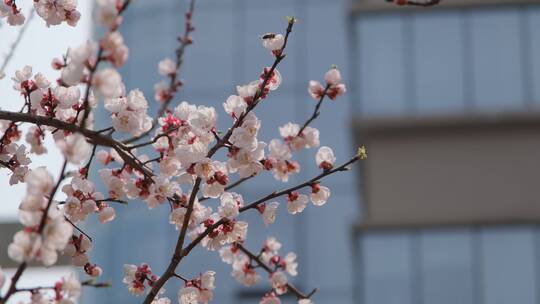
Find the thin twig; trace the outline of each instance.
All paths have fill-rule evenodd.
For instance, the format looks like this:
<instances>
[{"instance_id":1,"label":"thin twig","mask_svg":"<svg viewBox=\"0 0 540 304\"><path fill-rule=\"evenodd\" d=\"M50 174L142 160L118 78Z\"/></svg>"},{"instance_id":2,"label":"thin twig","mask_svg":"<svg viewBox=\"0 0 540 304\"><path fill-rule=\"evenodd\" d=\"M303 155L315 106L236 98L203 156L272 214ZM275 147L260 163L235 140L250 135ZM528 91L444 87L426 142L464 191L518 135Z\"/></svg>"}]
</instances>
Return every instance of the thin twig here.
<instances>
[{"instance_id":1,"label":"thin twig","mask_svg":"<svg viewBox=\"0 0 540 304\"><path fill-rule=\"evenodd\" d=\"M175 273L176 268L180 262L182 258L182 248L187 231L191 214L193 210L194 202L201 183L201 178L197 178L193 187L190 197L188 207L186 212L181 230L176 245L174 253L168 266L166 270L162 276L158 280L153 283L152 288L145 299L143 303L146 304L150 304L154 299L157 295L159 291L163 286Z\"/></svg>"},{"instance_id":2,"label":"thin twig","mask_svg":"<svg viewBox=\"0 0 540 304\"><path fill-rule=\"evenodd\" d=\"M330 86L328 83L324 90L315 107L312 115L303 125L300 129L297 134L297 136L301 136L303 131L304 131L307 126L320 115L320 108Z\"/></svg>"},{"instance_id":3,"label":"thin twig","mask_svg":"<svg viewBox=\"0 0 540 304\"><path fill-rule=\"evenodd\" d=\"M67 159L64 159L63 163L58 180L57 181L57 182L51 191L49 195L48 201L39 225L37 231L40 235L42 233L45 227L46 222L48 214L48 212L52 204L55 195L65 177L65 172L67 165Z\"/></svg>"},{"instance_id":4,"label":"thin twig","mask_svg":"<svg viewBox=\"0 0 540 304\"><path fill-rule=\"evenodd\" d=\"M87 280L89 281L85 281L81 282L81 285L84 286L98 288L106 288L111 287L111 284L106 282L102 282L96 283L92 280ZM56 286L35 286L37 287L22 288L18 288L15 292L34 292L38 290L54 290Z\"/></svg>"},{"instance_id":5,"label":"thin twig","mask_svg":"<svg viewBox=\"0 0 540 304\"><path fill-rule=\"evenodd\" d=\"M93 241L93 239L85 232L75 224L66 216L64 216L65 220L70 224L71 224L73 228L74 228L89 239L92 243Z\"/></svg>"},{"instance_id":6,"label":"thin twig","mask_svg":"<svg viewBox=\"0 0 540 304\"><path fill-rule=\"evenodd\" d=\"M166 131L155 136L152 140L134 145L133 145L126 147L130 150L142 147L156 143L160 138L167 136L171 133L178 130L179 128L180 127L176 127Z\"/></svg>"},{"instance_id":7,"label":"thin twig","mask_svg":"<svg viewBox=\"0 0 540 304\"><path fill-rule=\"evenodd\" d=\"M127 201L119 199L107 198L106 199L102 199L94 201L97 203L102 202L113 202L127 205L128 203Z\"/></svg>"},{"instance_id":8,"label":"thin twig","mask_svg":"<svg viewBox=\"0 0 540 304\"><path fill-rule=\"evenodd\" d=\"M270 80L276 68L281 61L285 58L285 54L283 52L286 48L289 36L292 31L295 22L295 18L291 18L288 23L284 40L284 43L281 49L275 57L276 57L271 67L266 73L262 82L258 90L254 96L252 102L240 116L233 125L223 137L216 144L216 145L209 150L207 157L213 156L219 149L227 144L234 130L239 127L243 124L244 120L247 116L259 103L263 96L264 90L266 86Z\"/></svg>"},{"instance_id":9,"label":"thin twig","mask_svg":"<svg viewBox=\"0 0 540 304\"><path fill-rule=\"evenodd\" d=\"M387 2L393 2L397 4L397 5L406 6L430 7L436 5L443 1L441 0L431 0L427 1L407 0L387 0Z\"/></svg>"},{"instance_id":10,"label":"thin twig","mask_svg":"<svg viewBox=\"0 0 540 304\"><path fill-rule=\"evenodd\" d=\"M249 257L251 260L256 262L258 266L259 266L264 269L264 270L270 274L274 273L274 271L267 265L261 261L260 257L256 255L243 246L241 243L237 242L233 245ZM292 292L297 298L298 299L309 299L314 293L318 291L318 288L313 289L310 293L306 295L293 285L289 283L286 284L288 290Z\"/></svg>"},{"instance_id":11,"label":"thin twig","mask_svg":"<svg viewBox=\"0 0 540 304\"><path fill-rule=\"evenodd\" d=\"M22 262L24 263L21 263L17 269L17 270L13 277L12 277L10 286L5 296L0 299L0 303L2 304L6 303L9 298L10 298L12 294L16 292L16 284L20 278L22 274L27 267L27 262Z\"/></svg>"},{"instance_id":12,"label":"thin twig","mask_svg":"<svg viewBox=\"0 0 540 304\"><path fill-rule=\"evenodd\" d=\"M87 163L84 168L84 175L86 179L88 176L91 164L96 152L97 145L95 144L94 143L90 157Z\"/></svg>"},{"instance_id":13,"label":"thin twig","mask_svg":"<svg viewBox=\"0 0 540 304\"><path fill-rule=\"evenodd\" d=\"M174 273L173 276L178 278L182 280L186 283L189 281L190 280L188 280L180 275L176 273Z\"/></svg>"}]
</instances>

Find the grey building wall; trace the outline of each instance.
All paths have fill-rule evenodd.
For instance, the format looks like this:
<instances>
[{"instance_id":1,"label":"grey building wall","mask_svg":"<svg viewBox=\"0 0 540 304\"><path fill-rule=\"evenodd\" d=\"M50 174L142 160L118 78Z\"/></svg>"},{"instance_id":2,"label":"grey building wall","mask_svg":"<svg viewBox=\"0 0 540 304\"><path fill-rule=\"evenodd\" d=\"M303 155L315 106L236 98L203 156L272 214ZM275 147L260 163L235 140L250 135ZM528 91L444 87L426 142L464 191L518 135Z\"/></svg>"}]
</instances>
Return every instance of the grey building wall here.
<instances>
[{"instance_id":1,"label":"grey building wall","mask_svg":"<svg viewBox=\"0 0 540 304\"><path fill-rule=\"evenodd\" d=\"M217 1L201 0L196 4L194 44L187 49L185 65L180 73L186 84L176 100L221 107L221 103L234 91L234 85L252 81L272 59L259 43L261 33L284 31L286 15L294 15L300 20L292 35L287 58L279 68L284 78L283 86L263 103L257 113L263 122L260 139L269 140L279 135L277 127L289 121L303 122L315 105L306 92L307 80L320 79L330 64L338 64L345 76L355 69L359 76L354 83L346 76L344 80L355 93L324 104L322 117L314 124L321 130L321 144L334 147L339 160L346 160L355 150L351 143L350 118L354 115L429 115L433 113L532 109L540 102L540 55L540 10L515 9L441 12L417 15L394 14L373 16L355 22L356 35L348 36L346 18L346 3L342 0L225 0ZM257 247L268 234L278 237L284 244L284 250L298 251L300 276L294 281L303 289L321 288L314 299L317 303L353 303L353 272L362 272L366 277L365 303L482 303L534 303L536 298L538 233L535 227L500 228L471 231L467 229L407 233L372 233L362 240L364 261L362 269L353 269L349 228L360 216L356 174L346 173L331 177L325 182L333 191L332 200L321 208L309 207L300 216L289 216L282 207L276 224L266 229L257 215L251 214L248 246ZM106 270L104 277L115 283L111 290L91 290L85 303L124 303L137 301L121 283L123 263L149 262L156 273L161 273L169 260L177 233L168 222L168 209L162 208L148 212L143 204L133 203L127 207L119 206L117 219L108 225L91 225L97 243L92 257ZM153 94L153 84L158 81L157 62L166 56L172 56L176 45L175 38L183 28L183 1L136 1L128 11L122 29L130 49L130 59L123 72L127 88L141 88L150 101ZM231 266L222 264L217 253L198 250L179 267L179 272L188 276L210 269L217 271L216 303L258 303L258 298L239 298L242 287L229 275ZM263 177L238 189L249 200L268 192L278 184L268 177ZM313 162L314 150L298 156L305 170L291 182L303 180L315 173ZM173 281L166 286L170 295L175 295L181 283ZM347 52L356 40L356 60L350 61ZM221 114L222 127L226 126L227 118ZM265 281L260 287L252 290L267 290Z\"/></svg>"}]
</instances>

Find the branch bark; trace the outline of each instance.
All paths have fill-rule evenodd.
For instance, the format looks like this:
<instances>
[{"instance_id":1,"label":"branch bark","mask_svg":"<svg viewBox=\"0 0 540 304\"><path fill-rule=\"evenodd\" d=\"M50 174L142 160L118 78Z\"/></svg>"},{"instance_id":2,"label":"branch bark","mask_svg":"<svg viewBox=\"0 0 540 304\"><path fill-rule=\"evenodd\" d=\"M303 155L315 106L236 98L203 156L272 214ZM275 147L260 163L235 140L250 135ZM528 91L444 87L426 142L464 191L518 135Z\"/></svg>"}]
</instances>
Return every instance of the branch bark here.
<instances>
[{"instance_id":1,"label":"branch bark","mask_svg":"<svg viewBox=\"0 0 540 304\"><path fill-rule=\"evenodd\" d=\"M107 135L102 134L99 132L87 129L76 124L69 123L56 119L37 115L0 110L0 120L5 120L17 122L23 122L32 123L38 125L44 125L49 126L66 131L75 133L79 133L85 136L92 144L104 146L112 148L118 153L125 163L134 169L139 171L149 178L152 178L152 172L145 167L137 158L131 156L126 153L126 146Z\"/></svg>"}]
</instances>

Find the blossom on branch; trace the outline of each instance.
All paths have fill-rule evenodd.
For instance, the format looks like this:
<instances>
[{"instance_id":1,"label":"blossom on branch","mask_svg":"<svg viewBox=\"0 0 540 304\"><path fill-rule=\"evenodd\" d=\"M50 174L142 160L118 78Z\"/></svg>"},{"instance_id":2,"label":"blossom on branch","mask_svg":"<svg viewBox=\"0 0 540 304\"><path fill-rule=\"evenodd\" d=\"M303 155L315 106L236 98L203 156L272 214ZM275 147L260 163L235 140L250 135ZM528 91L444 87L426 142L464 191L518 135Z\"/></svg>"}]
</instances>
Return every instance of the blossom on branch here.
<instances>
[{"instance_id":1,"label":"blossom on branch","mask_svg":"<svg viewBox=\"0 0 540 304\"><path fill-rule=\"evenodd\" d=\"M174 59L165 58L157 64L158 73L164 78L155 85L155 98L160 104L156 115L150 114L147 100L139 89L126 87L118 70L129 59L129 50L119 29L130 0L97 0L97 19L107 28L101 39L67 49L66 53L52 60L51 66L58 72L58 78L52 81L25 65L13 75L13 88L21 95L22 105L20 112L0 111L0 167L10 171L10 184L27 183L27 192L19 207L19 219L24 227L14 235L7 254L20 265L6 293L0 297L0 303L5 303L16 292L31 291L32 303L74 303L79 298L82 286L103 286L91 280L80 282L73 277L62 278L53 286L19 290L16 285L28 262L37 261L48 267L57 262L59 252L65 255L90 278L99 277L104 271L89 258L93 238L78 226L94 213L102 225L123 214L113 204L126 204L132 200L142 201L148 209L167 208L169 223L178 230L178 239L168 267L159 277L148 264L124 265L123 281L131 293L137 296L145 295L144 304L171 304L171 300L163 296L163 286L173 277L185 282L176 295L180 304L207 303L212 300L215 287L215 272L207 271L188 280L175 272L181 261L199 245L211 251L218 251L223 261L232 266L231 276L246 286L252 286L266 276L269 290L259 303L281 303L280 296L291 292L301 304L312 303L310 297L315 291L305 295L289 282L289 277L298 275L298 262L296 253L280 254L281 243L269 236L256 254L244 247L249 225L241 214L251 209L258 211L266 227L275 222L281 198L290 214L302 213L310 201L316 206L323 206L330 198L331 190L320 182L324 177L347 169L353 163L368 156L363 145L352 159L338 166L332 148L323 146L314 155L320 174L297 185L274 191L251 202L246 201L238 185L267 173L285 184L302 168L295 157L300 151L321 146L320 132L312 123L319 116L322 102L327 97L333 100L347 91L339 70L334 66L324 74L324 85L315 81L309 81L308 92L317 102L311 115L304 123L286 122L278 128L279 137L264 142L259 136L263 124L255 112L259 107L272 106L267 100L284 82L278 66L286 57L286 47L296 19L288 16L286 30L281 34L268 33L262 36L262 44L271 54L272 64L262 65L262 72L252 81L237 87L223 103L226 120L232 124L223 130L218 122L218 112L214 107L183 102L173 105L175 95L183 84L179 77L185 47L192 42L194 0L190 2L185 17L185 33L178 38L179 44ZM75 26L80 17L75 0L34 0L34 7L48 26L65 23ZM57 180L43 167L33 168L31 157L49 152L42 143L48 137L53 139L65 161ZM6 17L9 24L20 24L25 20L14 0L0 1L0 17ZM94 111L101 103L110 115L110 122L103 125L94 120ZM106 190L102 193L98 191L98 181L90 180L96 169ZM31 124L24 137L29 146L20 143L22 124ZM60 190L65 196L60 202L55 198ZM6 278L0 268L0 288ZM53 300L42 288L54 291Z\"/></svg>"}]
</instances>

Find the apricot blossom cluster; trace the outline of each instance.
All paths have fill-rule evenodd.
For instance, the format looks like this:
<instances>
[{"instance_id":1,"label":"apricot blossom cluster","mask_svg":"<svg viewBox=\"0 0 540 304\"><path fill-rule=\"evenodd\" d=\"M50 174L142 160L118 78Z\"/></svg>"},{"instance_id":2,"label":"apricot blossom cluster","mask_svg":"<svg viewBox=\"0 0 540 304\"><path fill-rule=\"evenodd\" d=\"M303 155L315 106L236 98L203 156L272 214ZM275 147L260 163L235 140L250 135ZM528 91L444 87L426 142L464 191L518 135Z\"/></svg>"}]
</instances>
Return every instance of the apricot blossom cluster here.
<instances>
[{"instance_id":1,"label":"apricot blossom cluster","mask_svg":"<svg viewBox=\"0 0 540 304\"><path fill-rule=\"evenodd\" d=\"M261 280L260 270L266 271L268 290L260 303L280 303L280 296L288 292L293 293L301 304L312 303L313 292L305 294L291 284L288 277L298 274L297 254L280 255L281 244L273 236L267 239L257 255L244 247L249 225L241 214L252 209L258 211L267 227L276 221L276 211L284 204L291 215L302 213L310 201L315 206L322 206L330 199L331 191L322 181L326 176L348 170L351 164L366 157L365 148L341 165L336 165L336 158L331 148L321 145L320 131L311 124L320 114L321 105L325 99L335 100L346 92L339 69L334 65L325 73L323 83L311 80L307 86L309 95L316 100L313 113L304 123L288 122L276 130L279 135L267 142L259 138L262 123L254 110L284 82L277 65L286 57L286 46L296 20L288 16L285 33L267 33L262 36L262 46L268 50L273 63L263 67L250 83L237 85L235 92L222 102L230 127L222 132L218 128L218 110L213 107L177 101L175 95L182 85L179 74L185 48L192 43L194 0L187 10L184 36L180 37L175 59L165 58L157 64L157 73L166 78L155 85L154 104L139 89L126 87L118 70L129 58L129 51L118 28L122 25L123 14L131 0L98 0L97 19L107 30L102 39L70 48L50 64L58 72L57 79L51 79L27 66L21 67L11 79L23 102L19 112L0 111L0 166L10 172L10 184L27 183L27 193L20 205L19 218L24 227L16 233L7 253L19 266L0 302L5 303L17 292L31 292L31 303L71 303L79 297L82 286L105 287L93 281L80 282L73 276L62 280L51 287L53 294L44 293L41 287L19 288L17 283L30 262L38 262L46 266L54 265L60 253L70 257L73 265L82 269L91 279L99 277L105 270L90 261L92 238L77 225L95 216L103 225L121 215L113 205L142 200L148 209L167 208L171 212L166 220L178 230L178 239L168 267L158 276L147 263L124 266L124 283L134 296L144 296L144 303L171 303L162 286L173 277L182 281L177 294L179 303L207 303L212 300L215 287L214 271L207 271L189 280L176 273L177 265L198 245L219 253L225 263L232 265L232 277L248 287ZM299 151L316 148L313 165L321 169L318 175L302 183L272 193L250 202L232 188L266 173L284 183L301 170L301 164L293 158ZM74 26L80 17L75 0L34 0L34 7L49 27L64 22ZM55 179L46 167L32 167L33 157L50 151L43 143L47 137L52 138L64 158L61 171ZM0 2L0 15L13 25L24 23L24 17L13 0ZM109 125L97 126L94 121L94 110L103 107L111 117ZM99 177L99 183L91 180L92 169ZM149 113L152 107L160 107L156 116ZM21 124L31 124L23 136ZM0 269L0 288L6 278ZM224 157L217 157L218 150L223 150ZM20 143L23 137L27 145Z\"/></svg>"}]
</instances>

